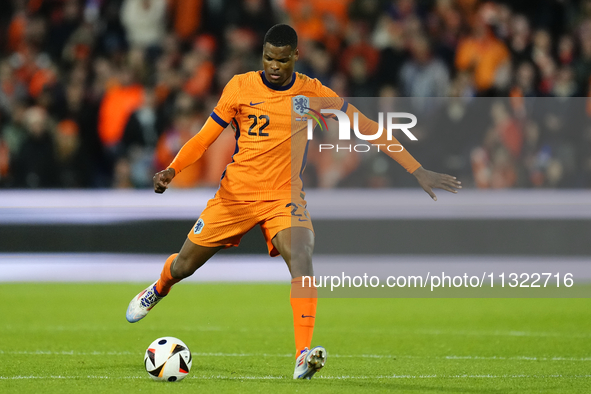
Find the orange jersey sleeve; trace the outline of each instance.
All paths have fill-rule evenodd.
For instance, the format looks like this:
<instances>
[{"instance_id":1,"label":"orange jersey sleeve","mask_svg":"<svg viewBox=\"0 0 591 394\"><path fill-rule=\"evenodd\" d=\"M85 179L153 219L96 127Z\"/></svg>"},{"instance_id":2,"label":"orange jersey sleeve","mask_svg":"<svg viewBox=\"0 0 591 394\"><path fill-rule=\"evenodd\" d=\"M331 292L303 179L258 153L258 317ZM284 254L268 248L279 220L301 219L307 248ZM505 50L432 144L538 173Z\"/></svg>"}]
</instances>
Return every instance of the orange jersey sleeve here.
<instances>
[{"instance_id":1,"label":"orange jersey sleeve","mask_svg":"<svg viewBox=\"0 0 591 394\"><path fill-rule=\"evenodd\" d=\"M227 127L238 112L238 101L242 86L241 75L239 75L232 78L225 87L219 100L211 115L211 116L220 126Z\"/></svg>"},{"instance_id":2,"label":"orange jersey sleeve","mask_svg":"<svg viewBox=\"0 0 591 394\"><path fill-rule=\"evenodd\" d=\"M178 153L168 168L173 168L176 174L180 173L185 168L189 166L199 159L213 142L216 140L224 129L220 124L211 117L209 117L202 129L185 144Z\"/></svg>"}]
</instances>

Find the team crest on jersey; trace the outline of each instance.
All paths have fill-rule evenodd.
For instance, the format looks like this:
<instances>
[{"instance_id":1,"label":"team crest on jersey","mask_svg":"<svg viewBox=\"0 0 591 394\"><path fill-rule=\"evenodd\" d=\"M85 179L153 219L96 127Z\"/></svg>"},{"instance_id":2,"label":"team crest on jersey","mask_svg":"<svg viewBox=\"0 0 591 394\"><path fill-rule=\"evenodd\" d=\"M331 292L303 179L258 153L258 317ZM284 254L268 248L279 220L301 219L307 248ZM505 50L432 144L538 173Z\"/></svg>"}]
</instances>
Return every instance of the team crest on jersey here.
<instances>
[{"instance_id":1,"label":"team crest on jersey","mask_svg":"<svg viewBox=\"0 0 591 394\"><path fill-rule=\"evenodd\" d=\"M204 223L203 219L199 218L194 228L194 234L200 234L202 231L204 227Z\"/></svg>"},{"instance_id":2,"label":"team crest on jersey","mask_svg":"<svg viewBox=\"0 0 591 394\"><path fill-rule=\"evenodd\" d=\"M309 111L309 104L310 102L308 97L302 95L298 95L293 98L293 109L296 113L300 115L304 115L308 113Z\"/></svg>"}]
</instances>

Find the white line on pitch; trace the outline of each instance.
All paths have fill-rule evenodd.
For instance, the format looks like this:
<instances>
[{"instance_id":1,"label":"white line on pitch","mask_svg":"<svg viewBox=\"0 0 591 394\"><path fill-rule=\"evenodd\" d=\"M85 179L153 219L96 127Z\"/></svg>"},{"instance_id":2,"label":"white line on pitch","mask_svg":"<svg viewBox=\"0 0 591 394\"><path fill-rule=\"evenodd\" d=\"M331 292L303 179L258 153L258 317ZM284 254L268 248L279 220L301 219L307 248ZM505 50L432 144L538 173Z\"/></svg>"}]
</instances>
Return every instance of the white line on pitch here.
<instances>
[{"instance_id":1,"label":"white line on pitch","mask_svg":"<svg viewBox=\"0 0 591 394\"><path fill-rule=\"evenodd\" d=\"M454 360L495 360L542 361L591 361L591 357L543 357L521 356L462 356L458 355L438 356L391 355L367 354L350 355L338 354L331 354L330 356L336 358L364 358L387 359L431 359ZM47 351L43 350L27 351L8 351L0 350L0 354L21 355L61 355L84 356L95 356L112 355L119 356L128 355L139 356L143 353L138 352L122 351L102 351L80 352L71 350L69 351ZM192 352L193 356L198 357L207 357L211 356L222 357L293 357L293 354L244 353L198 352Z\"/></svg>"}]
</instances>

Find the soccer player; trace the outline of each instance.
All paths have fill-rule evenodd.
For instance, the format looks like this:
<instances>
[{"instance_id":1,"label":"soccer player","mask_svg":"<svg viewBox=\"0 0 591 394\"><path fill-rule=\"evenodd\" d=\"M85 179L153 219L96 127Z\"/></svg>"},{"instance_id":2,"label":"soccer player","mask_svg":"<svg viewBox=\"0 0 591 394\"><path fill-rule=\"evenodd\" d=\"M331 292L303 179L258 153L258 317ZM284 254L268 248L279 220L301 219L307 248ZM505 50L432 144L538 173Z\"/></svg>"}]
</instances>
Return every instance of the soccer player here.
<instances>
[{"instance_id":1,"label":"soccer player","mask_svg":"<svg viewBox=\"0 0 591 394\"><path fill-rule=\"evenodd\" d=\"M224 89L221 98L200 132L184 145L168 168L156 174L153 178L155 193L163 193L177 174L200 158L205 151L231 122L236 131L236 146L232 161L222 175L219 189L202 212L178 254L171 255L166 261L159 279L132 299L127 310L126 319L132 323L140 320L163 298L167 295L174 284L191 275L220 249L238 245L242 236L257 224L261 227L271 256L282 255L292 275L290 300L293 312L296 353L294 379L309 379L326 363L327 351L321 346L311 347L317 302L317 289L309 283L303 283L302 276L313 276L312 254L314 247L314 235L300 176L305 166L306 137L305 122L299 122L292 109L298 101L301 113L303 103L315 102L322 107L342 110L353 119L354 108L318 81L293 71L298 57L297 34L290 26L282 24L271 28L265 35L262 58L264 71L251 72L234 76ZM460 184L454 177L425 170L407 151L395 153L384 151L416 177L419 184L436 201L432 188L439 188L455 193ZM374 134L378 124L359 114L359 130L365 134Z\"/></svg>"}]
</instances>

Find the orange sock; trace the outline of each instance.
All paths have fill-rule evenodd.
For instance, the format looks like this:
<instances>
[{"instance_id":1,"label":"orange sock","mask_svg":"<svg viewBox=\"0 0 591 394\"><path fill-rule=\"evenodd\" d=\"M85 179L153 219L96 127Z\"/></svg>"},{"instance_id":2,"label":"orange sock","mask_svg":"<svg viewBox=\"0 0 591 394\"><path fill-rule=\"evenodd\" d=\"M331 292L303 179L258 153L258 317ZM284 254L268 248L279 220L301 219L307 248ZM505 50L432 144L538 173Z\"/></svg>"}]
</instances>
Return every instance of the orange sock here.
<instances>
[{"instance_id":1,"label":"orange sock","mask_svg":"<svg viewBox=\"0 0 591 394\"><path fill-rule=\"evenodd\" d=\"M302 287L302 276L291 280L291 290L290 299L293 312L294 322L294 329L296 349L296 359L304 348L310 348L312 339L316 315L317 303L317 289L314 285L310 286L310 282L306 279Z\"/></svg>"},{"instance_id":2,"label":"orange sock","mask_svg":"<svg viewBox=\"0 0 591 394\"><path fill-rule=\"evenodd\" d=\"M156 284L156 290L160 296L164 296L168 294L172 286L180 281L182 279L177 279L172 277L171 270L171 265L174 260L179 253L175 253L167 258L161 274L160 278Z\"/></svg>"}]
</instances>

